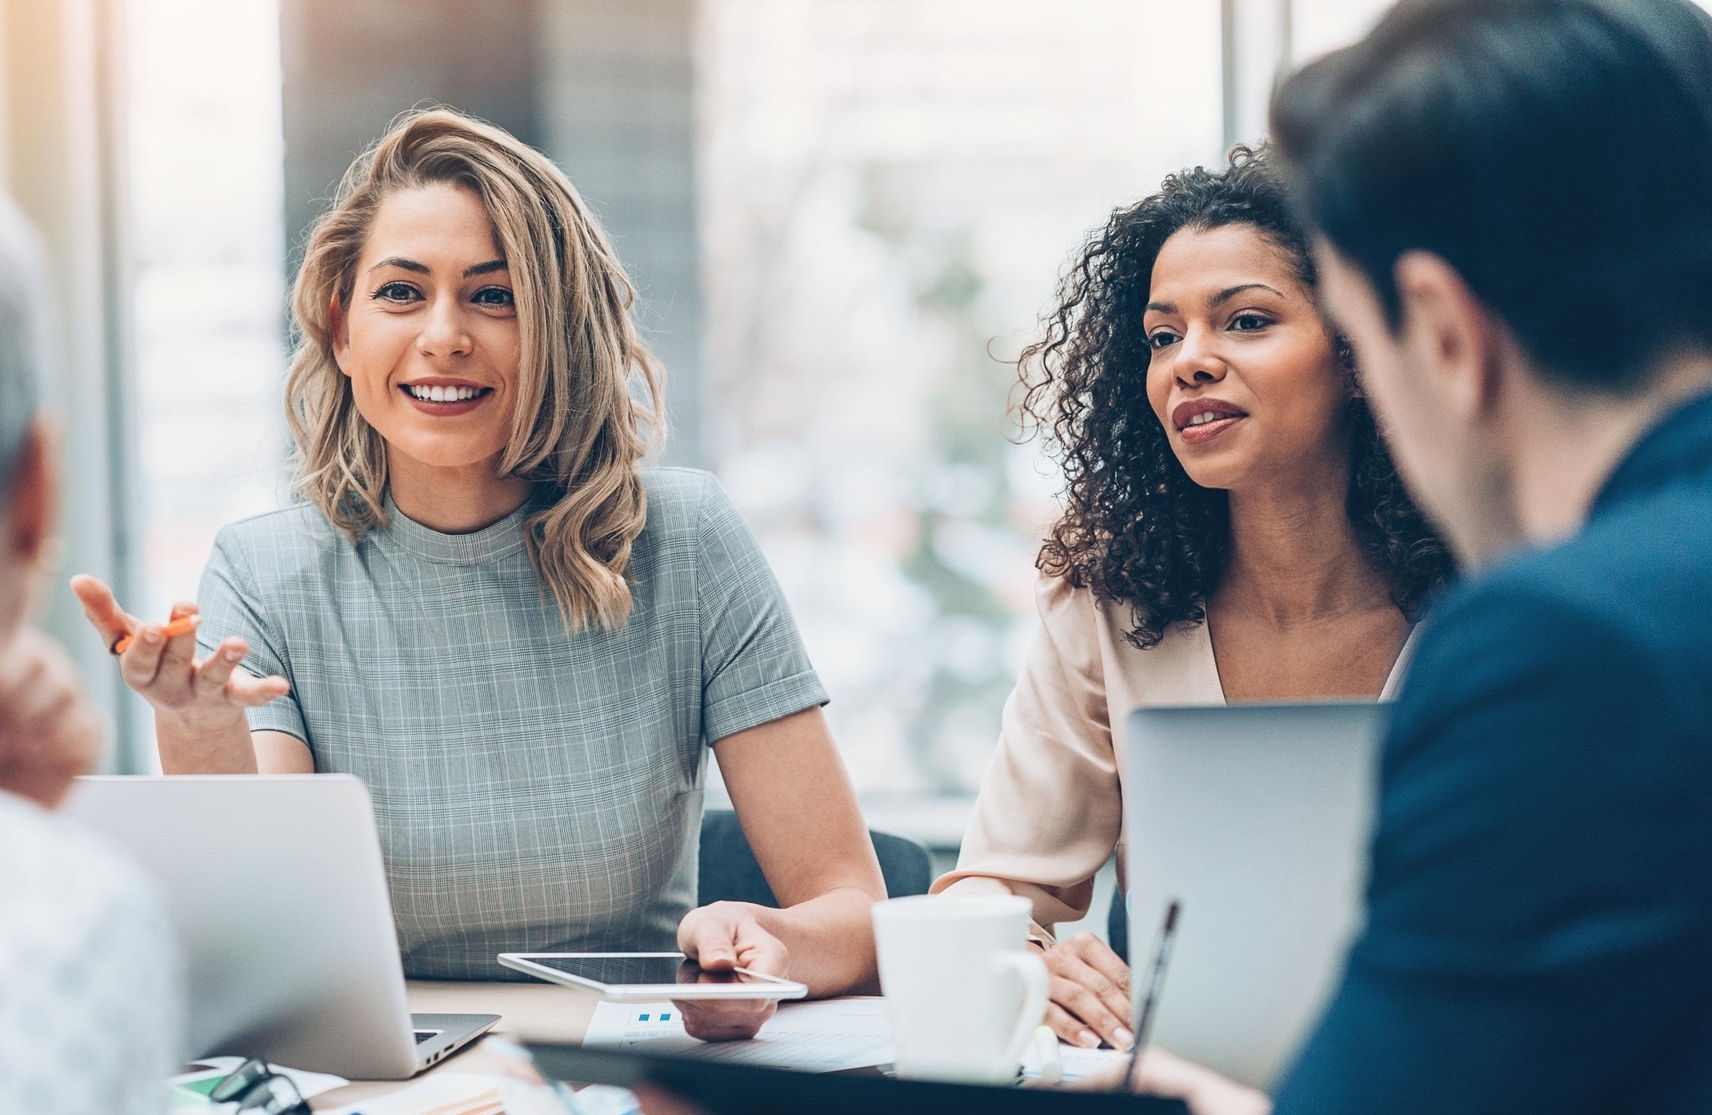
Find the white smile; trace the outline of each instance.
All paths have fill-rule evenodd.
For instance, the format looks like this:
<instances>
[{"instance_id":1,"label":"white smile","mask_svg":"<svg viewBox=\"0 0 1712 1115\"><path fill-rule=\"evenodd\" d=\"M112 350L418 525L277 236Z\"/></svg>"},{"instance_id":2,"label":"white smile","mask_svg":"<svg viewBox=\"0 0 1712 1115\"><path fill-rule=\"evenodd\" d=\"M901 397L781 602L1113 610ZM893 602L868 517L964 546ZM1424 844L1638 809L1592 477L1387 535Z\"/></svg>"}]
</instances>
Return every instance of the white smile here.
<instances>
[{"instance_id":1,"label":"white smile","mask_svg":"<svg viewBox=\"0 0 1712 1115\"><path fill-rule=\"evenodd\" d=\"M483 393L485 389L468 386L438 386L406 385L406 389L412 397L420 401L441 402L457 402L470 400Z\"/></svg>"},{"instance_id":2,"label":"white smile","mask_svg":"<svg viewBox=\"0 0 1712 1115\"><path fill-rule=\"evenodd\" d=\"M1188 428L1203 425L1220 420L1241 417L1235 414L1208 411L1195 414L1187 422L1184 428Z\"/></svg>"}]
</instances>

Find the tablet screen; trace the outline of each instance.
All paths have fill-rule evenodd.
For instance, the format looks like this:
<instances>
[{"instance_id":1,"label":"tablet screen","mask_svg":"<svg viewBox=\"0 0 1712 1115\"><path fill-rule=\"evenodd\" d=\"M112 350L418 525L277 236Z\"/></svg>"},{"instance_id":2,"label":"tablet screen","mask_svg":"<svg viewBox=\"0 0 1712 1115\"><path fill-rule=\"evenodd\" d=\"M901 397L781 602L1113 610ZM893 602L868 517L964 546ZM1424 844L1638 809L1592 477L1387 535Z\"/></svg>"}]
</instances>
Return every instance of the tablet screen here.
<instances>
[{"instance_id":1,"label":"tablet screen","mask_svg":"<svg viewBox=\"0 0 1712 1115\"><path fill-rule=\"evenodd\" d=\"M686 984L731 984L755 982L754 978L733 972L706 972L694 963L677 956L614 956L581 958L534 955L529 958L534 964L606 986Z\"/></svg>"}]
</instances>

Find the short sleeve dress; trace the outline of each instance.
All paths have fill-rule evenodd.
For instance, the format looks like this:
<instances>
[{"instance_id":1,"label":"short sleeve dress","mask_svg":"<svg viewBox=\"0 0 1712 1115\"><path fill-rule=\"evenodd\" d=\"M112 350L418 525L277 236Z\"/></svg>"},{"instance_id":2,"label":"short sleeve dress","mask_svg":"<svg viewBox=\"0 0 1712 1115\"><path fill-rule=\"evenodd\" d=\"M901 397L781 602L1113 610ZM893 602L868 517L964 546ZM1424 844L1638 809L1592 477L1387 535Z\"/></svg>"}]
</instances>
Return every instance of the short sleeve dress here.
<instances>
[{"instance_id":1,"label":"short sleeve dress","mask_svg":"<svg viewBox=\"0 0 1712 1115\"><path fill-rule=\"evenodd\" d=\"M388 525L352 541L306 504L241 521L220 531L200 589L203 653L233 634L248 640L247 670L286 677L291 694L249 714L251 729L284 731L306 742L318 771L356 774L371 790L407 975L421 978L508 979L494 957L501 951L670 950L678 922L694 903L706 750L727 736L827 701L781 593L751 534L713 477L691 469L646 470L647 517L629 563L634 609L623 628L569 631L527 558L522 525L530 505L474 534L443 535L405 518L388 502Z\"/></svg>"}]
</instances>

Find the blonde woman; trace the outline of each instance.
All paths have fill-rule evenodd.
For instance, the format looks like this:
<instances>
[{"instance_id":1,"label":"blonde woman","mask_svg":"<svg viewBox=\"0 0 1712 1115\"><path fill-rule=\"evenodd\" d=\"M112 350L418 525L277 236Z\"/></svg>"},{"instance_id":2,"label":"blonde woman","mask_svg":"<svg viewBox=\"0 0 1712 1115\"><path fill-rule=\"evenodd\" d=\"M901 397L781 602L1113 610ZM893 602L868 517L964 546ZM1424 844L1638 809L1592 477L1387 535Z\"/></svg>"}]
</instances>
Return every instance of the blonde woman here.
<instances>
[{"instance_id":1,"label":"blonde woman","mask_svg":"<svg viewBox=\"0 0 1712 1115\"><path fill-rule=\"evenodd\" d=\"M642 466L660 403L660 371L631 321L632 288L592 215L554 164L503 131L443 109L408 116L351 167L331 208L312 229L292 300L299 339L285 389L301 503L225 527L202 579L198 633L178 635L124 613L101 583L80 577L73 584L103 640L137 636L119 660L124 679L155 708L162 765L170 773L335 771L361 776L373 795L407 973L418 978L503 979L496 952L680 948L711 968L737 963L798 979L822 996L868 987L875 976L868 905L885 895L877 863L820 706L826 699L776 583L745 526L710 475ZM693 910L706 752L714 751L743 827L784 909L723 902ZM744 1003L692 1010L691 1030L714 1038L751 1036L771 1008Z\"/></svg>"}]
</instances>

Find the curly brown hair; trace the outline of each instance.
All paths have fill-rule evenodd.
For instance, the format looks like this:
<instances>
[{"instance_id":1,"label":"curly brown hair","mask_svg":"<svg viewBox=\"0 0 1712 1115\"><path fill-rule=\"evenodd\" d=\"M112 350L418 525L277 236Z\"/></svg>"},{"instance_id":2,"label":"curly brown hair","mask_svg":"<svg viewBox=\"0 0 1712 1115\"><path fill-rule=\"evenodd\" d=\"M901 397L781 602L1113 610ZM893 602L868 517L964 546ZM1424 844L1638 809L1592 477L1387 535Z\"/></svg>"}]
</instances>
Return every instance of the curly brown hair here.
<instances>
[{"instance_id":1,"label":"curly brown hair","mask_svg":"<svg viewBox=\"0 0 1712 1115\"><path fill-rule=\"evenodd\" d=\"M1141 649L1155 646L1173 623L1199 623L1228 563L1230 548L1228 493L1192 482L1177 458L1147 398L1146 381L1151 351L1143 325L1154 263L1163 243L1178 230L1250 225L1289 256L1309 291L1317 282L1307 240L1290 212L1283 183L1261 151L1238 146L1220 172L1199 167L1169 176L1157 194L1113 212L1106 225L1090 238L1059 284L1057 308L1045 318L1045 336L1024 350L1019 360L1023 428L1045 430L1050 454L1061 463L1066 478L1065 511L1049 531L1035 563L1040 570L1130 609L1129 641ZM1349 518L1365 556L1390 584L1392 602L1411 620L1454 571L1451 556L1408 496L1365 400L1354 389L1354 363L1348 344L1338 337L1338 356L1353 385L1346 414L1350 436Z\"/></svg>"}]
</instances>

